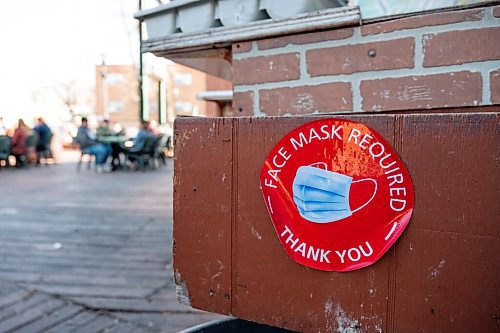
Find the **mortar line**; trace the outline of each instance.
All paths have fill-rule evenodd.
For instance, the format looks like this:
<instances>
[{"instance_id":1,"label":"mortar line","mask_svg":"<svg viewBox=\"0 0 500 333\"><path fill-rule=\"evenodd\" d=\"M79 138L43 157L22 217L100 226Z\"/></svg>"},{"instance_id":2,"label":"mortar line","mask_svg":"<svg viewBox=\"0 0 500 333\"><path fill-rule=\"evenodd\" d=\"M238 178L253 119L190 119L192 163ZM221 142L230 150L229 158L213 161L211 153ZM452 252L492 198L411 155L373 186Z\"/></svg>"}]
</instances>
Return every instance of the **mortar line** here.
<instances>
[{"instance_id":1,"label":"mortar line","mask_svg":"<svg viewBox=\"0 0 500 333\"><path fill-rule=\"evenodd\" d=\"M376 71L370 71L358 72L350 74L336 74L314 77L304 80L296 80L267 83L262 83L251 85L238 85L234 86L234 92L241 92L258 89L271 89L289 87L298 87L306 85L312 85L310 86L334 82L349 82L356 79L363 80L372 80L390 78L398 78L416 76L421 76L437 74L444 74L452 72L468 71L473 72L480 72L484 70L494 70L500 68L500 60L489 60L487 61L480 61L467 63L456 65L449 65L433 67L423 67L417 73L413 68L395 69Z\"/></svg>"},{"instance_id":2,"label":"mortar line","mask_svg":"<svg viewBox=\"0 0 500 333\"><path fill-rule=\"evenodd\" d=\"M435 34L453 31L462 31L487 28L494 28L498 27L500 19L488 14L488 17L481 20L473 21L464 21L442 25L418 27L399 30L386 33L382 33L373 35L361 35L359 26L354 28L354 32L352 36L347 38L304 44L289 44L283 47L262 50L258 50L257 46L248 52L239 54L234 54L232 59L237 60L250 59L263 56L267 56L297 52L306 49L317 49L333 47L354 45L377 42L385 42L398 39L412 37L417 37L426 34ZM485 9L485 16L490 12Z\"/></svg>"}]
</instances>

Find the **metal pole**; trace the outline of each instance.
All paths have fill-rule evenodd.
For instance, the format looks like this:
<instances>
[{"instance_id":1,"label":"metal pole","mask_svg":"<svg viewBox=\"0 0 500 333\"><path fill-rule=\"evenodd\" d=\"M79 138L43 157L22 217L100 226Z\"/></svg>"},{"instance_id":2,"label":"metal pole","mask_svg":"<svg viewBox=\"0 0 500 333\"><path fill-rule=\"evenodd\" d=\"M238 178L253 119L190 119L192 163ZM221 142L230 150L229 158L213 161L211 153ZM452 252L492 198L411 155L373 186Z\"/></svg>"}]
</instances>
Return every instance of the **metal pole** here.
<instances>
[{"instance_id":1,"label":"metal pole","mask_svg":"<svg viewBox=\"0 0 500 333\"><path fill-rule=\"evenodd\" d=\"M139 46L140 44L139 53L139 73L138 77L139 95L139 120L141 121L145 119L144 114L144 105L143 82L143 66L142 43L142 23L143 22L139 21ZM142 8L142 0L138 0L138 6L139 12Z\"/></svg>"},{"instance_id":2,"label":"metal pole","mask_svg":"<svg viewBox=\"0 0 500 333\"><path fill-rule=\"evenodd\" d=\"M107 76L108 76L107 66L105 60L104 55L102 55L102 65L101 69L102 83L102 99L103 115L103 119L109 119L109 96Z\"/></svg>"},{"instance_id":3,"label":"metal pole","mask_svg":"<svg viewBox=\"0 0 500 333\"><path fill-rule=\"evenodd\" d=\"M161 126L161 124L166 124L167 120L167 102L168 104L166 90L164 81L160 80L158 83L158 91L159 89L158 98L158 112L159 110L158 118L158 122Z\"/></svg>"}]
</instances>

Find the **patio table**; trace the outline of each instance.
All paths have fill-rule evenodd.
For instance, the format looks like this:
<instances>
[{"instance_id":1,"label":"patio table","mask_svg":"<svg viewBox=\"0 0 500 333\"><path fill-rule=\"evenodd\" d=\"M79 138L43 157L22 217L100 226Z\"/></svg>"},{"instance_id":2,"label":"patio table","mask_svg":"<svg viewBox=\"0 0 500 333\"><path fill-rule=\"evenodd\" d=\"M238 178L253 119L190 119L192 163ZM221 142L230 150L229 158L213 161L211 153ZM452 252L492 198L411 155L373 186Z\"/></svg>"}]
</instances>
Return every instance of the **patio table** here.
<instances>
[{"instance_id":1,"label":"patio table","mask_svg":"<svg viewBox=\"0 0 500 333\"><path fill-rule=\"evenodd\" d=\"M122 150L121 145L130 139L129 137L125 136L115 135L111 135L113 136L98 136L97 141L104 144L108 144L111 146L112 150L112 160L111 162L112 170L115 170L122 167L120 157L119 155ZM115 162L117 161L118 163Z\"/></svg>"}]
</instances>

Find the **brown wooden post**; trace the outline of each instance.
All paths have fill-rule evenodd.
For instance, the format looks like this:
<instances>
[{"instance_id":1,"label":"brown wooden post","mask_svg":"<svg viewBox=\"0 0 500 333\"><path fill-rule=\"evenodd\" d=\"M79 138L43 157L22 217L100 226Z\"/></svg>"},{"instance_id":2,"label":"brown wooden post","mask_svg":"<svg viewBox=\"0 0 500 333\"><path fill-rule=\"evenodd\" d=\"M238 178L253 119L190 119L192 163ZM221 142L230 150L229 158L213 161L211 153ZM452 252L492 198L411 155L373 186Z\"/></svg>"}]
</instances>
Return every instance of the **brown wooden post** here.
<instances>
[{"instance_id":1,"label":"brown wooden post","mask_svg":"<svg viewBox=\"0 0 500 333\"><path fill-rule=\"evenodd\" d=\"M277 238L263 201L259 186L259 173L264 159L277 141L296 126L319 118L314 116L242 118L181 118L176 120L176 138L174 192L174 268L180 294L194 307L208 311L234 315L241 318L304 332L411 332L416 331L491 332L498 329L499 304L498 300L500 257L498 187L499 123L497 108L489 112L358 114L334 116L363 123L381 134L396 150L412 176L415 194L414 214L406 230L390 251L372 266L346 273L323 272L301 266L288 257Z\"/></svg>"}]
</instances>

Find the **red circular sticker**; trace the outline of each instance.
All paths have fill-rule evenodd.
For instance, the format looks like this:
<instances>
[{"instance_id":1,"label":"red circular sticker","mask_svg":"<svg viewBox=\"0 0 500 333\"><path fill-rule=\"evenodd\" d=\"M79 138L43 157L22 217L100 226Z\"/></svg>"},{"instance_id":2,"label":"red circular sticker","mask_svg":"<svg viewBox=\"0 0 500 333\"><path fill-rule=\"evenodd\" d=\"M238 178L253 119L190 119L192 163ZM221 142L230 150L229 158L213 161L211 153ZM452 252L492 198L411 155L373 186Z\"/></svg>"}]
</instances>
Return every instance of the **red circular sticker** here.
<instances>
[{"instance_id":1,"label":"red circular sticker","mask_svg":"<svg viewBox=\"0 0 500 333\"><path fill-rule=\"evenodd\" d=\"M372 264L384 254L403 232L412 215L414 199L412 182L409 173L392 147L377 132L362 124L350 121L331 118L310 122L294 130L281 139L268 156L261 171L260 181L265 202L279 239L288 254L298 263L316 269L328 271L348 271L358 269Z\"/></svg>"}]
</instances>

